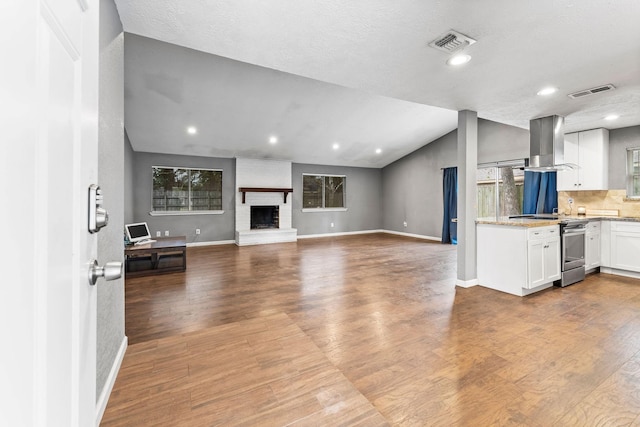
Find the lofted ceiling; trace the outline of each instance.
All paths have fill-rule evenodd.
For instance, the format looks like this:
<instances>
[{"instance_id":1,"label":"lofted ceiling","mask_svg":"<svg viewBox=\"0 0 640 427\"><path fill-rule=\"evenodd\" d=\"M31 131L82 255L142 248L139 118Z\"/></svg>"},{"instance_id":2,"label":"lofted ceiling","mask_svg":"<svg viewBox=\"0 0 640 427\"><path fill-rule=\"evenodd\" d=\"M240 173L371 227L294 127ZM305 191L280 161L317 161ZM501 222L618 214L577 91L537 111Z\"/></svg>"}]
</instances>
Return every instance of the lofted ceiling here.
<instances>
[{"instance_id":1,"label":"lofted ceiling","mask_svg":"<svg viewBox=\"0 0 640 427\"><path fill-rule=\"evenodd\" d=\"M529 119L556 114L566 117L565 132L601 127L612 129L640 124L640 2L636 0L541 0L526 2L507 0L470 1L466 0L378 0L303 2L291 0L253 1L221 0L193 0L185 3L172 0L116 0L125 32L125 125L134 150L210 156L276 158L305 163L381 167L456 128L458 110L471 109L486 119L528 129ZM465 49L472 61L456 68L444 64L450 55L427 46L430 42L452 28L478 41ZM578 99L571 99L566 94L610 83L617 89ZM559 92L544 98L535 94L544 86L555 86ZM197 135L186 135L186 126L197 126ZM603 120L609 113L621 116L615 121ZM275 145L267 141L271 135L279 137Z\"/></svg>"}]
</instances>

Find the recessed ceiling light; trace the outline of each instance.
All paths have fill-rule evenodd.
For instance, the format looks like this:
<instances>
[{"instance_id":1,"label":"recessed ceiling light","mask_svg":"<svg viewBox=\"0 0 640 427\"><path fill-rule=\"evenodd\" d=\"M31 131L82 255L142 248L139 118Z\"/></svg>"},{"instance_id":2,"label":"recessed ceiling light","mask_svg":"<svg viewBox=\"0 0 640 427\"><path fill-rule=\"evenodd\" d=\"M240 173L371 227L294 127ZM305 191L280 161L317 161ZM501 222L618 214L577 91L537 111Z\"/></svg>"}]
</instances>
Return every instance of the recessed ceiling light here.
<instances>
[{"instance_id":1,"label":"recessed ceiling light","mask_svg":"<svg viewBox=\"0 0 640 427\"><path fill-rule=\"evenodd\" d=\"M333 143L332 147L333 149L334 150L338 150L340 147L338 143Z\"/></svg>"},{"instance_id":2,"label":"recessed ceiling light","mask_svg":"<svg viewBox=\"0 0 640 427\"><path fill-rule=\"evenodd\" d=\"M619 118L619 115L613 114L607 115L604 119L608 121L612 121L615 120Z\"/></svg>"},{"instance_id":3,"label":"recessed ceiling light","mask_svg":"<svg viewBox=\"0 0 640 427\"><path fill-rule=\"evenodd\" d=\"M470 61L471 60L471 56L466 54L457 54L448 59L447 62L448 65L455 66L464 64Z\"/></svg>"},{"instance_id":4,"label":"recessed ceiling light","mask_svg":"<svg viewBox=\"0 0 640 427\"><path fill-rule=\"evenodd\" d=\"M269 143L272 144L276 144L278 141L277 137L273 136L272 135L269 139Z\"/></svg>"},{"instance_id":5,"label":"recessed ceiling light","mask_svg":"<svg viewBox=\"0 0 640 427\"><path fill-rule=\"evenodd\" d=\"M545 96L550 95L556 92L557 90L557 88L553 87L545 87L537 92L537 95L541 96Z\"/></svg>"},{"instance_id":6,"label":"recessed ceiling light","mask_svg":"<svg viewBox=\"0 0 640 427\"><path fill-rule=\"evenodd\" d=\"M193 135L197 134L197 128L193 126L191 126L187 128L187 133L191 135Z\"/></svg>"},{"instance_id":7,"label":"recessed ceiling light","mask_svg":"<svg viewBox=\"0 0 640 427\"><path fill-rule=\"evenodd\" d=\"M382 153L382 149L378 148L375 150L376 155L377 154L381 154Z\"/></svg>"}]
</instances>

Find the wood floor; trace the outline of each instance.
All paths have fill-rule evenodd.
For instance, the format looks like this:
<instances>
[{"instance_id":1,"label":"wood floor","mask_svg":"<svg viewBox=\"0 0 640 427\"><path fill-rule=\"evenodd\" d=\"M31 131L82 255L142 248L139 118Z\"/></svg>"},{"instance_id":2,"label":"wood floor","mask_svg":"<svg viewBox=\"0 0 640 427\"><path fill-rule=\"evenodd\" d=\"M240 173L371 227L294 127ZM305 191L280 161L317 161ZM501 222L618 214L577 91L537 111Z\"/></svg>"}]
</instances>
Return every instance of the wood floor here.
<instances>
[{"instance_id":1,"label":"wood floor","mask_svg":"<svg viewBox=\"0 0 640 427\"><path fill-rule=\"evenodd\" d=\"M130 344L103 419L102 426L215 426L219 425L382 426L490 426L640 426L640 280L602 274L590 274L585 281L566 288L555 288L522 298L479 287L455 288L456 247L384 234L302 240L293 243L239 248L233 245L188 248L188 272L126 280L126 331Z\"/></svg>"}]
</instances>

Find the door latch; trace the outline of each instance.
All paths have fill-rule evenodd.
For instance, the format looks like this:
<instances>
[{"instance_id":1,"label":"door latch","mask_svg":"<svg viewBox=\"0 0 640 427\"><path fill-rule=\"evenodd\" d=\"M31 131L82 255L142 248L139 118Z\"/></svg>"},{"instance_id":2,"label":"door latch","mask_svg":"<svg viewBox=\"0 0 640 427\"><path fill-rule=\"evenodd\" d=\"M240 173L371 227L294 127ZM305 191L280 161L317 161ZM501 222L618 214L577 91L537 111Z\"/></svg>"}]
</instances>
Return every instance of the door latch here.
<instances>
[{"instance_id":1,"label":"door latch","mask_svg":"<svg viewBox=\"0 0 640 427\"><path fill-rule=\"evenodd\" d=\"M88 231L91 233L95 233L100 231L100 229L108 225L109 216L107 210L103 208L103 197L101 189L98 185L93 184L89 186L89 196L88 201L89 205L88 214Z\"/></svg>"}]
</instances>

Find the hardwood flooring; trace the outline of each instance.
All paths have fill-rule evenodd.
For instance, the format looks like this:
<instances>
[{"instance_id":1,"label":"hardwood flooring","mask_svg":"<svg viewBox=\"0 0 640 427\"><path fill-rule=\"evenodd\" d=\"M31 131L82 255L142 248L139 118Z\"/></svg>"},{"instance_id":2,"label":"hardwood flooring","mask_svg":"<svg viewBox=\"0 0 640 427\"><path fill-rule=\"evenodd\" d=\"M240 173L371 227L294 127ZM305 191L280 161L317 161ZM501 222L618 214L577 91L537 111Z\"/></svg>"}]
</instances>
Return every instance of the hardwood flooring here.
<instances>
[{"instance_id":1,"label":"hardwood flooring","mask_svg":"<svg viewBox=\"0 0 640 427\"><path fill-rule=\"evenodd\" d=\"M101 425L106 426L324 425L463 426L640 426L640 280L602 274L590 274L585 281L566 288L553 288L522 299L478 286L467 289L455 287L456 247L384 234L343 237L301 240L297 243L248 247L218 246L188 248L189 266L187 272L126 280L126 331L130 343Z\"/></svg>"}]
</instances>

